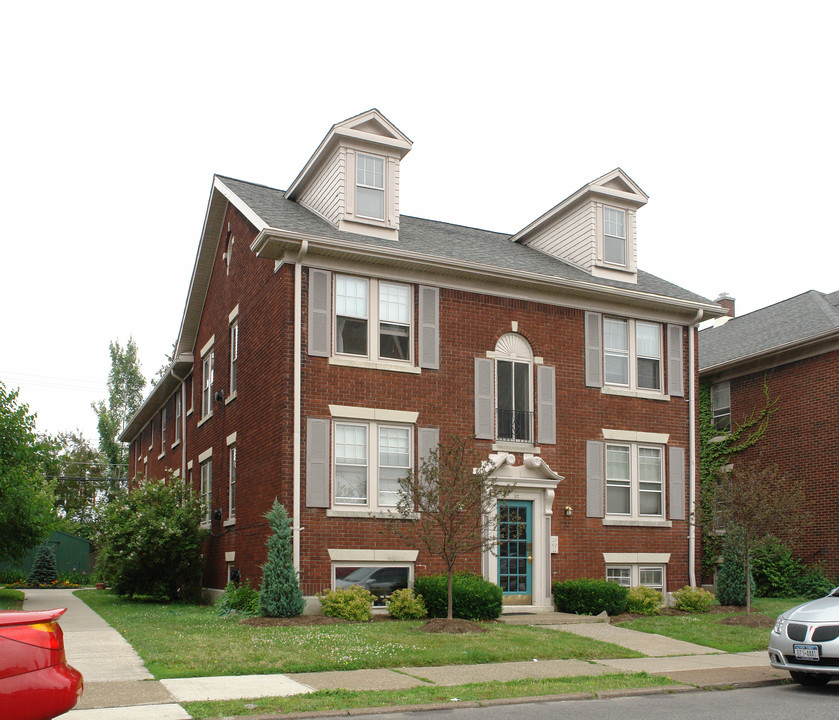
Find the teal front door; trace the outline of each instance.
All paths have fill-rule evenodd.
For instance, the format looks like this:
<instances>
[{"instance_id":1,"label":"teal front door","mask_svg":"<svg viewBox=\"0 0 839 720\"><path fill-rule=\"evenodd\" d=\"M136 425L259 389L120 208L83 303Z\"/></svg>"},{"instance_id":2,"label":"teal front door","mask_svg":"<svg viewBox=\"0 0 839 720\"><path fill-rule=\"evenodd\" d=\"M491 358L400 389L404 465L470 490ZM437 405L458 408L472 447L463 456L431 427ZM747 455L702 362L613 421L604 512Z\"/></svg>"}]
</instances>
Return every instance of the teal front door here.
<instances>
[{"instance_id":1,"label":"teal front door","mask_svg":"<svg viewBox=\"0 0 839 720\"><path fill-rule=\"evenodd\" d=\"M532 603L532 510L533 503L529 501L505 501L498 502L498 572L499 584L503 592L505 604L523 604L528 605Z\"/></svg>"}]
</instances>

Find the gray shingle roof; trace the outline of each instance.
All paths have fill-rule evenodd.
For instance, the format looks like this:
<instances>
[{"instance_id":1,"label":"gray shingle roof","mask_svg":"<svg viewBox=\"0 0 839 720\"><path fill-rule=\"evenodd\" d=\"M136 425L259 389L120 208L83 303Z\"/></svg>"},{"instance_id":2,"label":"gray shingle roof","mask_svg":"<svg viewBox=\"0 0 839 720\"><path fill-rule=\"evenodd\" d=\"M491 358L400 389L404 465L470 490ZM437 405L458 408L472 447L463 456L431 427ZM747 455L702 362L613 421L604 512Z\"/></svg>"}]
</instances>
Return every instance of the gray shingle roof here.
<instances>
[{"instance_id":1,"label":"gray shingle roof","mask_svg":"<svg viewBox=\"0 0 839 720\"><path fill-rule=\"evenodd\" d=\"M581 269L545 253L510 241L512 235L401 215L398 245L408 251L454 262L480 262L498 269L535 273L554 278L643 292L686 301L711 304L708 299L648 273L638 270L636 284L594 277ZM271 228L366 244L375 247L393 248L394 241L339 231L329 223L297 203L286 199L283 191L230 178L217 176Z\"/></svg>"},{"instance_id":2,"label":"gray shingle roof","mask_svg":"<svg viewBox=\"0 0 839 720\"><path fill-rule=\"evenodd\" d=\"M813 290L804 293L740 317L736 317L721 326L702 330L699 334L699 363L700 371L738 360L760 355L780 348L839 331L839 292L824 294Z\"/></svg>"}]
</instances>

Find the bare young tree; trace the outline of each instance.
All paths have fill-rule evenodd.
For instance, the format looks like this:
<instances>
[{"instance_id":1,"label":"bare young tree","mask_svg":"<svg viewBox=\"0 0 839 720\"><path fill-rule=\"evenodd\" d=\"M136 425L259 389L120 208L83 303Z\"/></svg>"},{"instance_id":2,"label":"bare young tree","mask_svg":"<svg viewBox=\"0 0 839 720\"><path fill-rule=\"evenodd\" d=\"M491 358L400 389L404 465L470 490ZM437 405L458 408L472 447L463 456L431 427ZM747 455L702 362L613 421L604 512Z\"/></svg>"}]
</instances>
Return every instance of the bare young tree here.
<instances>
[{"instance_id":1,"label":"bare young tree","mask_svg":"<svg viewBox=\"0 0 839 720\"><path fill-rule=\"evenodd\" d=\"M388 529L399 538L420 545L432 556L440 558L446 567L448 595L447 618L453 619L453 576L456 563L469 553L493 549L497 546L497 501L507 496L512 488L508 485L500 485L493 481L493 466L462 438L452 436L424 459L418 469L399 481L400 498L396 506L396 518L389 520Z\"/></svg>"},{"instance_id":2,"label":"bare young tree","mask_svg":"<svg viewBox=\"0 0 839 720\"><path fill-rule=\"evenodd\" d=\"M793 481L783 475L773 466L763 466L759 463L736 462L729 470L722 470L718 473L714 489L714 517L705 517L706 524L712 523L717 527L742 539L742 554L746 579L746 610L749 615L751 608L751 550L768 535L785 535L806 525L808 514L802 503L805 496L802 483Z\"/></svg>"}]
</instances>

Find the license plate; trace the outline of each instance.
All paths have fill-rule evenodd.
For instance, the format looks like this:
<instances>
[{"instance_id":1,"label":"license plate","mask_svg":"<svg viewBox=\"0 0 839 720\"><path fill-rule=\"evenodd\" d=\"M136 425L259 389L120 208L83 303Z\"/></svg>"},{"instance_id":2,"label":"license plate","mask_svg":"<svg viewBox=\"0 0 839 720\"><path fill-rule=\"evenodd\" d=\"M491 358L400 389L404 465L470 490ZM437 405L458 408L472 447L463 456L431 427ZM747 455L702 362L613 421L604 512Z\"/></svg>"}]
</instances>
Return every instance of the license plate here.
<instances>
[{"instance_id":1,"label":"license plate","mask_svg":"<svg viewBox=\"0 0 839 720\"><path fill-rule=\"evenodd\" d=\"M819 645L799 645L797 644L793 646L795 659L799 660L818 661L820 660L819 652Z\"/></svg>"}]
</instances>

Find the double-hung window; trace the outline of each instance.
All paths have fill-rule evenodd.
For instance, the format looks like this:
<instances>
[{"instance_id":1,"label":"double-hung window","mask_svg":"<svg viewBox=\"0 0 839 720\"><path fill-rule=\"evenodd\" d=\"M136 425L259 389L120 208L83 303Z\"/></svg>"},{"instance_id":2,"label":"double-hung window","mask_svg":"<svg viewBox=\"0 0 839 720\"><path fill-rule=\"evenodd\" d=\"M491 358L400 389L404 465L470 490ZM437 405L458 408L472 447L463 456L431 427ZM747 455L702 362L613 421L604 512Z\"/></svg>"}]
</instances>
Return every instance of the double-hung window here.
<instances>
[{"instance_id":1,"label":"double-hung window","mask_svg":"<svg viewBox=\"0 0 839 720\"><path fill-rule=\"evenodd\" d=\"M374 360L411 362L412 334L411 330L413 303L411 285L337 274L335 284L335 354Z\"/></svg>"},{"instance_id":2,"label":"double-hung window","mask_svg":"<svg viewBox=\"0 0 839 720\"><path fill-rule=\"evenodd\" d=\"M175 417L174 440L173 445L179 443L181 438L182 408L182 397L180 388L175 396Z\"/></svg>"},{"instance_id":3,"label":"double-hung window","mask_svg":"<svg viewBox=\"0 0 839 720\"><path fill-rule=\"evenodd\" d=\"M212 460L207 460L201 464L201 485L200 492L203 514L203 519L205 523L209 523L211 519L212 483Z\"/></svg>"},{"instance_id":4,"label":"double-hung window","mask_svg":"<svg viewBox=\"0 0 839 720\"><path fill-rule=\"evenodd\" d=\"M384 221L385 215L385 180L384 175L385 171L384 158L376 156L359 153L356 156L356 214L365 217Z\"/></svg>"},{"instance_id":5,"label":"double-hung window","mask_svg":"<svg viewBox=\"0 0 839 720\"><path fill-rule=\"evenodd\" d=\"M663 517L663 454L662 447L631 444L606 444L606 515L623 516L628 518Z\"/></svg>"},{"instance_id":6,"label":"double-hung window","mask_svg":"<svg viewBox=\"0 0 839 720\"><path fill-rule=\"evenodd\" d=\"M605 262L616 265L626 266L627 262L626 255L626 212L620 208L604 207L604 258Z\"/></svg>"},{"instance_id":7,"label":"double-hung window","mask_svg":"<svg viewBox=\"0 0 839 720\"><path fill-rule=\"evenodd\" d=\"M659 323L610 317L603 317L603 336L604 380L606 384L634 389L647 390L658 392L662 391L662 331Z\"/></svg>"},{"instance_id":8,"label":"double-hung window","mask_svg":"<svg viewBox=\"0 0 839 720\"><path fill-rule=\"evenodd\" d=\"M202 410L201 415L202 419L207 417L212 413L214 360L214 352L211 348L204 356L202 362Z\"/></svg>"},{"instance_id":9,"label":"double-hung window","mask_svg":"<svg viewBox=\"0 0 839 720\"><path fill-rule=\"evenodd\" d=\"M229 395L234 396L237 391L237 371L238 349L238 321L234 321L230 326L230 384Z\"/></svg>"},{"instance_id":10,"label":"double-hung window","mask_svg":"<svg viewBox=\"0 0 839 720\"><path fill-rule=\"evenodd\" d=\"M228 515L231 519L235 517L236 501L236 483L237 461L237 449L236 445L232 445L229 449L229 475L228 498Z\"/></svg>"},{"instance_id":11,"label":"double-hung window","mask_svg":"<svg viewBox=\"0 0 839 720\"><path fill-rule=\"evenodd\" d=\"M334 422L334 505L362 506L372 509L394 507L399 499L399 481L411 471L411 426L372 423Z\"/></svg>"},{"instance_id":12,"label":"double-hung window","mask_svg":"<svg viewBox=\"0 0 839 720\"><path fill-rule=\"evenodd\" d=\"M731 413L730 382L726 381L712 385L711 390L712 414L712 422L716 430L722 432L726 432L730 431L731 425Z\"/></svg>"},{"instance_id":13,"label":"double-hung window","mask_svg":"<svg viewBox=\"0 0 839 720\"><path fill-rule=\"evenodd\" d=\"M606 580L619 584L625 587L633 587L642 586L651 588L663 593L664 589L664 567L659 565L629 564L631 565L606 565Z\"/></svg>"},{"instance_id":14,"label":"double-hung window","mask_svg":"<svg viewBox=\"0 0 839 720\"><path fill-rule=\"evenodd\" d=\"M161 411L161 455L165 454L166 442L167 413L167 409L164 407Z\"/></svg>"}]
</instances>

